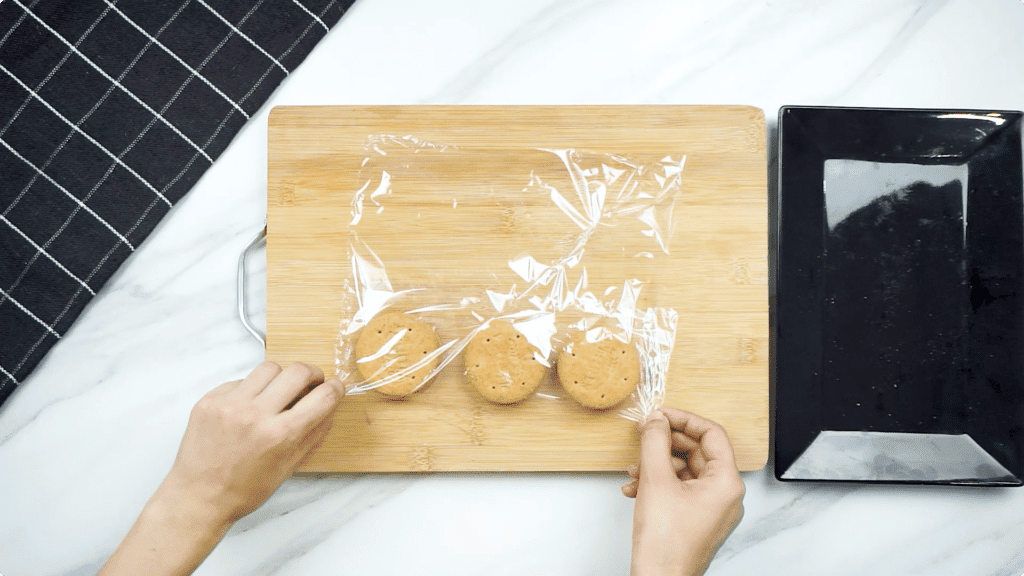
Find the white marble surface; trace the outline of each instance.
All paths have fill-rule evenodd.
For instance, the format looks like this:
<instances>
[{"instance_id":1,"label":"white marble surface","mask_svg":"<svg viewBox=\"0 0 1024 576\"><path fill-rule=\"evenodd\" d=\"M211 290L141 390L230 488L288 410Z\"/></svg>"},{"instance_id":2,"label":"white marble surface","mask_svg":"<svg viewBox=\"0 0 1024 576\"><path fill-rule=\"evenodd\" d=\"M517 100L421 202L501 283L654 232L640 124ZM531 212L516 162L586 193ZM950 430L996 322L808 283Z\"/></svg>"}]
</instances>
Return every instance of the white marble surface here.
<instances>
[{"instance_id":1,"label":"white marble surface","mask_svg":"<svg viewBox=\"0 0 1024 576\"><path fill-rule=\"evenodd\" d=\"M118 543L171 462L192 405L211 386L240 376L262 359L262 350L234 317L235 264L238 253L264 221L267 114L272 105L377 103L740 103L764 108L772 131L779 105L806 104L1024 109L1024 4L1019 0L723 0L518 0L501 3L466 0L361 0L243 130L227 152L95 299L81 319L0 411L0 572L6 576L93 573ZM434 574L624 574L628 568L631 504L617 490L625 475L440 475L292 478L264 507L239 523L200 569L199 574ZM713 563L710 574L971 574L1020 576L1024 571L1024 490L779 483L768 470L746 474L746 516ZM262 271L257 261L252 276L258 285Z\"/></svg>"}]
</instances>

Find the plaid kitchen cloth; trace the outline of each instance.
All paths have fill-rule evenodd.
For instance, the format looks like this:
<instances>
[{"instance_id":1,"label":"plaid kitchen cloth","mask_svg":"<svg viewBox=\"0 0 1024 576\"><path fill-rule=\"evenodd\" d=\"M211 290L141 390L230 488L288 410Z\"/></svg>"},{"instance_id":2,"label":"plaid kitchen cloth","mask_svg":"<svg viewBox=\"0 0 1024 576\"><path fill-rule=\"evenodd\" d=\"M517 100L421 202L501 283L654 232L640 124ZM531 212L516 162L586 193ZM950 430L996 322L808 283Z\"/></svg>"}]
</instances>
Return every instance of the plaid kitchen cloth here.
<instances>
[{"instance_id":1,"label":"plaid kitchen cloth","mask_svg":"<svg viewBox=\"0 0 1024 576\"><path fill-rule=\"evenodd\" d=\"M0 404L22 382L70 326L123 261L142 243L169 209L185 195L284 79L340 19L354 0L0 0Z\"/></svg>"}]
</instances>

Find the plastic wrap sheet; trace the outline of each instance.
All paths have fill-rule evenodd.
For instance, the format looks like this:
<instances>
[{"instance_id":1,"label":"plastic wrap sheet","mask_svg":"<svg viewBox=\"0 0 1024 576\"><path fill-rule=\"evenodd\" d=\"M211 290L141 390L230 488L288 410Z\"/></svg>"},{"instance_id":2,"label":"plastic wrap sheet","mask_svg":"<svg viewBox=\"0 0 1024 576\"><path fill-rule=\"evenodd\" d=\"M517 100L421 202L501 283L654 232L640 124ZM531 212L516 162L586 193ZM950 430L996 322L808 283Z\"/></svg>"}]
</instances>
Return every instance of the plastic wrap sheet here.
<instances>
[{"instance_id":1,"label":"plastic wrap sheet","mask_svg":"<svg viewBox=\"0 0 1024 576\"><path fill-rule=\"evenodd\" d=\"M368 137L358 190L352 192L348 247L351 275L345 287L346 301L336 346L337 376L354 383L349 393L362 393L420 375L412 391L423 389L442 370L456 370L465 386L465 367L460 357L473 338L498 320L508 321L529 344L534 359L546 368L542 384L522 402L570 401L555 372L558 357L573 338L594 342L614 338L635 348L640 358L640 376L632 397L616 405L618 414L641 422L662 403L676 329L676 310L654 306L640 308L652 274L670 251L686 156L668 156L643 165L623 156L570 149L517 150L507 156L421 140L413 136L375 135ZM355 353L365 326L381 314L398 312L428 324L437 336L437 348L412 355L400 347L401 330L370 352ZM378 360L376 371L366 369L369 360Z\"/></svg>"}]
</instances>

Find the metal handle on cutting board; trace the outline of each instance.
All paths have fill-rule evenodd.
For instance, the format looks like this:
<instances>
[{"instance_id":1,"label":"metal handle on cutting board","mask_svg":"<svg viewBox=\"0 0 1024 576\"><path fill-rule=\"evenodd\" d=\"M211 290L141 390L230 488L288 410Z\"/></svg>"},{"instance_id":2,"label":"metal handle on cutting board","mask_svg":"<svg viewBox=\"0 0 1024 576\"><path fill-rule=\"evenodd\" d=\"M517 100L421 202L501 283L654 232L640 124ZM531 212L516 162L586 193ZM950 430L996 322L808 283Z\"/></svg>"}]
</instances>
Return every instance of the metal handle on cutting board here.
<instances>
[{"instance_id":1,"label":"metal handle on cutting board","mask_svg":"<svg viewBox=\"0 0 1024 576\"><path fill-rule=\"evenodd\" d=\"M265 347L266 343L265 334L259 331L249 320L247 315L246 278L246 260L249 254L253 251L266 243L266 237L267 229L265 224L263 228L256 236L246 247L240 255L238 265L237 291L238 309L239 319L247 330Z\"/></svg>"}]
</instances>

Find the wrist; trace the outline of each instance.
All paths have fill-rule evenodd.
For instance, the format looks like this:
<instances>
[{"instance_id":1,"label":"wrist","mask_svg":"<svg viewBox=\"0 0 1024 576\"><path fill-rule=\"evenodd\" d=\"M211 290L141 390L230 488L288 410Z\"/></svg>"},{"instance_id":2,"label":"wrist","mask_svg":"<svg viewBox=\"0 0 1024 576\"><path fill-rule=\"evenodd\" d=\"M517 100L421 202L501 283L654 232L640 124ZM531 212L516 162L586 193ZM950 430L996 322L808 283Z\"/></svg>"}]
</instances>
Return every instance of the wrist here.
<instances>
[{"instance_id":1,"label":"wrist","mask_svg":"<svg viewBox=\"0 0 1024 576\"><path fill-rule=\"evenodd\" d=\"M702 576L705 572L692 565L651 565L634 562L631 568L631 576Z\"/></svg>"},{"instance_id":2,"label":"wrist","mask_svg":"<svg viewBox=\"0 0 1024 576\"><path fill-rule=\"evenodd\" d=\"M677 550L678 554L671 558L664 557L664 551L660 551L653 558L640 553L633 556L631 566L631 576L701 576L706 572L707 564L702 565L697 552Z\"/></svg>"},{"instance_id":3,"label":"wrist","mask_svg":"<svg viewBox=\"0 0 1024 576\"><path fill-rule=\"evenodd\" d=\"M208 500L190 490L170 474L159 487L143 510L143 514L171 526L189 527L199 541L211 539L217 543L233 522L228 513L215 506Z\"/></svg>"},{"instance_id":4,"label":"wrist","mask_svg":"<svg viewBox=\"0 0 1024 576\"><path fill-rule=\"evenodd\" d=\"M231 525L229 520L177 485L168 478L157 490L144 507L138 519L122 543L99 572L104 576L144 574L174 576L191 574L215 547Z\"/></svg>"}]
</instances>

